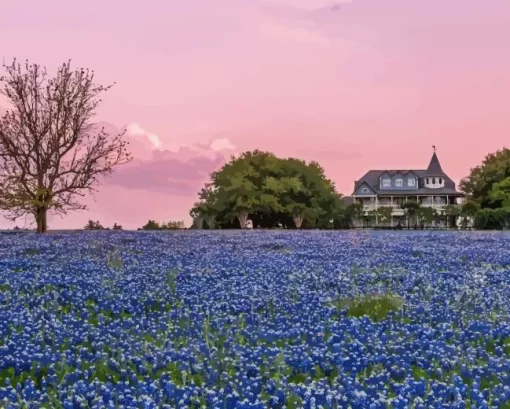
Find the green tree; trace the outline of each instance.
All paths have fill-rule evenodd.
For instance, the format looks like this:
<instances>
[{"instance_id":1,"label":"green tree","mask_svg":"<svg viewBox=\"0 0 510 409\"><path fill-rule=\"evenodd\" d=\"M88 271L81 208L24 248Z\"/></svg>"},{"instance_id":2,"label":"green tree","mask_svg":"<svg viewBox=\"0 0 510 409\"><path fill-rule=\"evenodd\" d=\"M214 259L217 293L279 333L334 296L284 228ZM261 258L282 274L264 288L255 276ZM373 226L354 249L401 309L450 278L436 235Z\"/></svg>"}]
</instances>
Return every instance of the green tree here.
<instances>
[{"instance_id":1,"label":"green tree","mask_svg":"<svg viewBox=\"0 0 510 409\"><path fill-rule=\"evenodd\" d=\"M200 207L200 203L196 202L189 212L189 214L193 221L191 229L202 229L203 227L204 216L201 212Z\"/></svg>"},{"instance_id":2,"label":"green tree","mask_svg":"<svg viewBox=\"0 0 510 409\"><path fill-rule=\"evenodd\" d=\"M87 224L84 226L84 230L103 230L105 229L99 221L95 221L89 220Z\"/></svg>"},{"instance_id":3,"label":"green tree","mask_svg":"<svg viewBox=\"0 0 510 409\"><path fill-rule=\"evenodd\" d=\"M343 206L340 195L336 192L333 182L326 177L324 169L316 162L313 161L308 164L301 160L290 158L282 161L282 166L281 171L282 175L281 179L282 187L277 191L273 190L274 194L279 197L282 204L283 211L292 216L296 228L300 228L305 220L321 227L329 227L332 221L341 217Z\"/></svg>"},{"instance_id":4,"label":"green tree","mask_svg":"<svg viewBox=\"0 0 510 409\"><path fill-rule=\"evenodd\" d=\"M506 178L510 177L510 150L504 147L503 149L487 155L479 166L472 168L469 175L460 182L460 189L480 205L482 209L487 208L498 208L502 206L501 203L504 199L496 199L493 193L493 188L495 184L503 182Z\"/></svg>"},{"instance_id":5,"label":"green tree","mask_svg":"<svg viewBox=\"0 0 510 409\"><path fill-rule=\"evenodd\" d=\"M161 229L160 224L153 220L150 220L141 228L144 230L159 230Z\"/></svg>"},{"instance_id":6,"label":"green tree","mask_svg":"<svg viewBox=\"0 0 510 409\"><path fill-rule=\"evenodd\" d=\"M116 231L123 230L123 227L120 225L116 223L115 222L112 228L112 230L118 230Z\"/></svg>"},{"instance_id":7,"label":"green tree","mask_svg":"<svg viewBox=\"0 0 510 409\"><path fill-rule=\"evenodd\" d=\"M389 224L391 223L393 210L390 206L382 206L377 209L377 217L379 222L383 224Z\"/></svg>"},{"instance_id":8,"label":"green tree","mask_svg":"<svg viewBox=\"0 0 510 409\"><path fill-rule=\"evenodd\" d=\"M489 193L489 197L492 203L499 203L503 209L504 208L510 209L510 176L499 182L494 183Z\"/></svg>"},{"instance_id":9,"label":"green tree","mask_svg":"<svg viewBox=\"0 0 510 409\"><path fill-rule=\"evenodd\" d=\"M437 210L431 207L418 207L416 210L416 215L417 219L422 227L425 226L429 225L435 221L437 219L438 215Z\"/></svg>"},{"instance_id":10,"label":"green tree","mask_svg":"<svg viewBox=\"0 0 510 409\"><path fill-rule=\"evenodd\" d=\"M474 227L478 229L494 228L495 227L499 228L504 226L506 215L502 212L506 212L502 208L494 209L488 208L484 208L478 210L475 215L474 220ZM467 223L463 224L467 226Z\"/></svg>"},{"instance_id":11,"label":"green tree","mask_svg":"<svg viewBox=\"0 0 510 409\"><path fill-rule=\"evenodd\" d=\"M406 214L408 229L413 221L416 228L417 224L417 218L418 210L421 206L419 205L421 204L416 201L410 200L404 203L401 206L404 210Z\"/></svg>"},{"instance_id":12,"label":"green tree","mask_svg":"<svg viewBox=\"0 0 510 409\"><path fill-rule=\"evenodd\" d=\"M444 207L443 212L443 213L447 220L447 227L449 227L454 226L454 222L456 217L460 215L461 208L457 205L449 204Z\"/></svg>"},{"instance_id":13,"label":"green tree","mask_svg":"<svg viewBox=\"0 0 510 409\"><path fill-rule=\"evenodd\" d=\"M465 228L469 226L476 216L481 207L480 204L471 199L465 201L461 206L460 212L461 222L461 226ZM490 217L489 220L493 220Z\"/></svg>"},{"instance_id":14,"label":"green tree","mask_svg":"<svg viewBox=\"0 0 510 409\"><path fill-rule=\"evenodd\" d=\"M370 228L377 219L378 215L376 210L371 210L367 212L366 212L363 217L366 226L367 224Z\"/></svg>"},{"instance_id":15,"label":"green tree","mask_svg":"<svg viewBox=\"0 0 510 409\"><path fill-rule=\"evenodd\" d=\"M277 158L274 154L255 150L233 158L219 170L211 175L211 182L208 190L212 191L213 201L201 194L201 200L195 204L191 211L194 218L201 217L207 219L208 210L211 206L220 225L228 224L230 220L237 219L243 229L249 217L256 217L267 223L288 225L293 223L296 228L301 228L305 222L307 226L331 227L331 221L342 217L343 207L340 196L335 190L334 184L325 176L324 169L316 162L307 163L301 160L292 158L286 159Z\"/></svg>"},{"instance_id":16,"label":"green tree","mask_svg":"<svg viewBox=\"0 0 510 409\"><path fill-rule=\"evenodd\" d=\"M214 229L216 221L221 209L218 202L218 197L217 190L210 182L203 187L199 193L199 201L196 202L190 211L190 215L194 221L193 223L194 227L201 229L205 220L209 229Z\"/></svg>"},{"instance_id":17,"label":"green tree","mask_svg":"<svg viewBox=\"0 0 510 409\"><path fill-rule=\"evenodd\" d=\"M168 221L170 222L160 224L160 229L162 230L180 230L185 229L185 226L184 221Z\"/></svg>"},{"instance_id":18,"label":"green tree","mask_svg":"<svg viewBox=\"0 0 510 409\"><path fill-rule=\"evenodd\" d=\"M355 227L356 223L357 222L363 220L364 213L363 204L359 203L353 203L349 205L348 205L345 211L346 218L348 223L350 227Z\"/></svg>"},{"instance_id":19,"label":"green tree","mask_svg":"<svg viewBox=\"0 0 510 409\"><path fill-rule=\"evenodd\" d=\"M247 152L223 166L218 172L213 173L212 178L213 185L216 189L217 205L226 211L226 216L230 218L237 218L242 229L245 227L250 213L260 211L264 212L278 205L277 199L266 190L263 185L263 178L261 172L268 174L275 168L276 157L272 154L256 151L254 152ZM262 167L265 163L266 168Z\"/></svg>"}]
</instances>

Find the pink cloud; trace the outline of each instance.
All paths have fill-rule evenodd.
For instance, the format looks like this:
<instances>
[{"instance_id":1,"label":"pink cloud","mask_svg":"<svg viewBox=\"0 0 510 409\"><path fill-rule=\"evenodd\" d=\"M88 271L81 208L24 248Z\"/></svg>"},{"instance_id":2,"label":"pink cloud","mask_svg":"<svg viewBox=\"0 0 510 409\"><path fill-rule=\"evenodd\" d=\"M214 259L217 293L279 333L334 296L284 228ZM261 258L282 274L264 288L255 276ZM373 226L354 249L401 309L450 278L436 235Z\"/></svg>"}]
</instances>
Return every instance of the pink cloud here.
<instances>
[{"instance_id":1,"label":"pink cloud","mask_svg":"<svg viewBox=\"0 0 510 409\"><path fill-rule=\"evenodd\" d=\"M102 221L107 224L113 219L127 228L139 228L150 218L163 221L174 217L189 222L189 216L182 210L191 206L204 183L209 180L210 173L222 166L228 159L228 154L234 151L235 147L226 137L213 138L207 143L178 147L173 151L166 149L158 136L145 130L139 125L120 128L106 122L100 122L93 125L92 132L96 132L101 129L112 135L120 134L126 129L124 138L129 142L129 148L135 158L128 164L117 167L112 175L105 177L97 187L98 191L86 197L82 201L89 209L84 212L76 212L64 219L50 214L50 229L69 228L69 219L73 219L73 226L80 227L90 219ZM0 227L8 227L14 225L4 220L0 220ZM16 224L23 227L26 221L20 220ZM139 214L140 204L143 204L143 214ZM166 207L161 203L168 203ZM156 137L159 142L155 144Z\"/></svg>"}]
</instances>

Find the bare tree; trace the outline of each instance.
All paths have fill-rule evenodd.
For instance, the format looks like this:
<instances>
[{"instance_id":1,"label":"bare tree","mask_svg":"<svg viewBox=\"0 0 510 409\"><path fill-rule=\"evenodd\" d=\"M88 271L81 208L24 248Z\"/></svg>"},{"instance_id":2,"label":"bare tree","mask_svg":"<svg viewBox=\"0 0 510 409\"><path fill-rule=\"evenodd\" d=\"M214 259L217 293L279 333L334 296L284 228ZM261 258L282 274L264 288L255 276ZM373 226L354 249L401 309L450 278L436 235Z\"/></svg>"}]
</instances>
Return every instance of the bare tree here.
<instances>
[{"instance_id":1,"label":"bare tree","mask_svg":"<svg viewBox=\"0 0 510 409\"><path fill-rule=\"evenodd\" d=\"M70 62L62 64L54 77L50 77L45 68L27 61L22 65L15 61L9 65L3 64L6 74L0 78L0 92L9 100L11 107L0 119L0 209L5 211L10 220L29 215L35 216L38 232L43 233L47 230L47 211L51 210L64 215L71 211L87 209L77 199L94 190L100 178L111 173L115 166L129 162L131 158L123 133L111 136L103 130L96 130L91 122L101 101L100 95L112 87L97 85L94 81L94 72L83 69L71 69Z\"/></svg>"}]
</instances>

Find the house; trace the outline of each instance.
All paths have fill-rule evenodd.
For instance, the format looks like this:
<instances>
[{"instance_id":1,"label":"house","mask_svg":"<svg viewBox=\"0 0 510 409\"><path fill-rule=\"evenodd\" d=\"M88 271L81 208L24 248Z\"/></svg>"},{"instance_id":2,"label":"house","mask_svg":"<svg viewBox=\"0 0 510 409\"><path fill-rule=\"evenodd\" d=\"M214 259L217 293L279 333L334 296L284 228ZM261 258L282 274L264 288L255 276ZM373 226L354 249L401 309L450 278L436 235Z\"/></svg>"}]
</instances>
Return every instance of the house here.
<instances>
[{"instance_id":1,"label":"house","mask_svg":"<svg viewBox=\"0 0 510 409\"><path fill-rule=\"evenodd\" d=\"M406 216L403 204L412 200L419 203L421 207L431 207L435 209L438 215L442 215L446 205L461 205L464 195L456 189L455 182L443 171L434 147L434 152L428 166L425 170L370 170L361 178L355 182L353 197L356 203L361 203L366 214L371 211L375 211L382 207L392 207L391 220L387 222L392 226L402 225ZM440 217L433 224L437 226L444 226L447 222L446 217Z\"/></svg>"}]
</instances>

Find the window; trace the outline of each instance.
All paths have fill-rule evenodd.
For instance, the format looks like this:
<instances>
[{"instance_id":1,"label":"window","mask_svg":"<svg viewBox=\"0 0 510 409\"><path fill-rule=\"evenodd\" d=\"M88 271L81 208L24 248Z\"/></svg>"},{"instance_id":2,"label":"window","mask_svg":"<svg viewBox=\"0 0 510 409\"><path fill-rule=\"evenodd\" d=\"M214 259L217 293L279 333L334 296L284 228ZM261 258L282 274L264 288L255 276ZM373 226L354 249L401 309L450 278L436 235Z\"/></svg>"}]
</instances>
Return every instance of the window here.
<instances>
[{"instance_id":1,"label":"window","mask_svg":"<svg viewBox=\"0 0 510 409\"><path fill-rule=\"evenodd\" d=\"M398 187L402 187L403 185L403 180L402 178L398 178L397 180L396 178L396 183L394 184Z\"/></svg>"},{"instance_id":2,"label":"window","mask_svg":"<svg viewBox=\"0 0 510 409\"><path fill-rule=\"evenodd\" d=\"M409 178L407 182L408 182L408 186L413 187L415 186L415 179L413 178Z\"/></svg>"},{"instance_id":3,"label":"window","mask_svg":"<svg viewBox=\"0 0 510 409\"><path fill-rule=\"evenodd\" d=\"M386 178L384 179L383 180L383 187L390 187L391 185L391 180L387 178Z\"/></svg>"},{"instance_id":4,"label":"window","mask_svg":"<svg viewBox=\"0 0 510 409\"><path fill-rule=\"evenodd\" d=\"M441 178L439 178L439 184L443 184L443 179Z\"/></svg>"},{"instance_id":5,"label":"window","mask_svg":"<svg viewBox=\"0 0 510 409\"><path fill-rule=\"evenodd\" d=\"M365 187L361 189L361 192L364 193L369 193L369 189Z\"/></svg>"},{"instance_id":6,"label":"window","mask_svg":"<svg viewBox=\"0 0 510 409\"><path fill-rule=\"evenodd\" d=\"M436 178L433 178L432 180L432 184L434 184L435 186L436 182Z\"/></svg>"}]
</instances>

